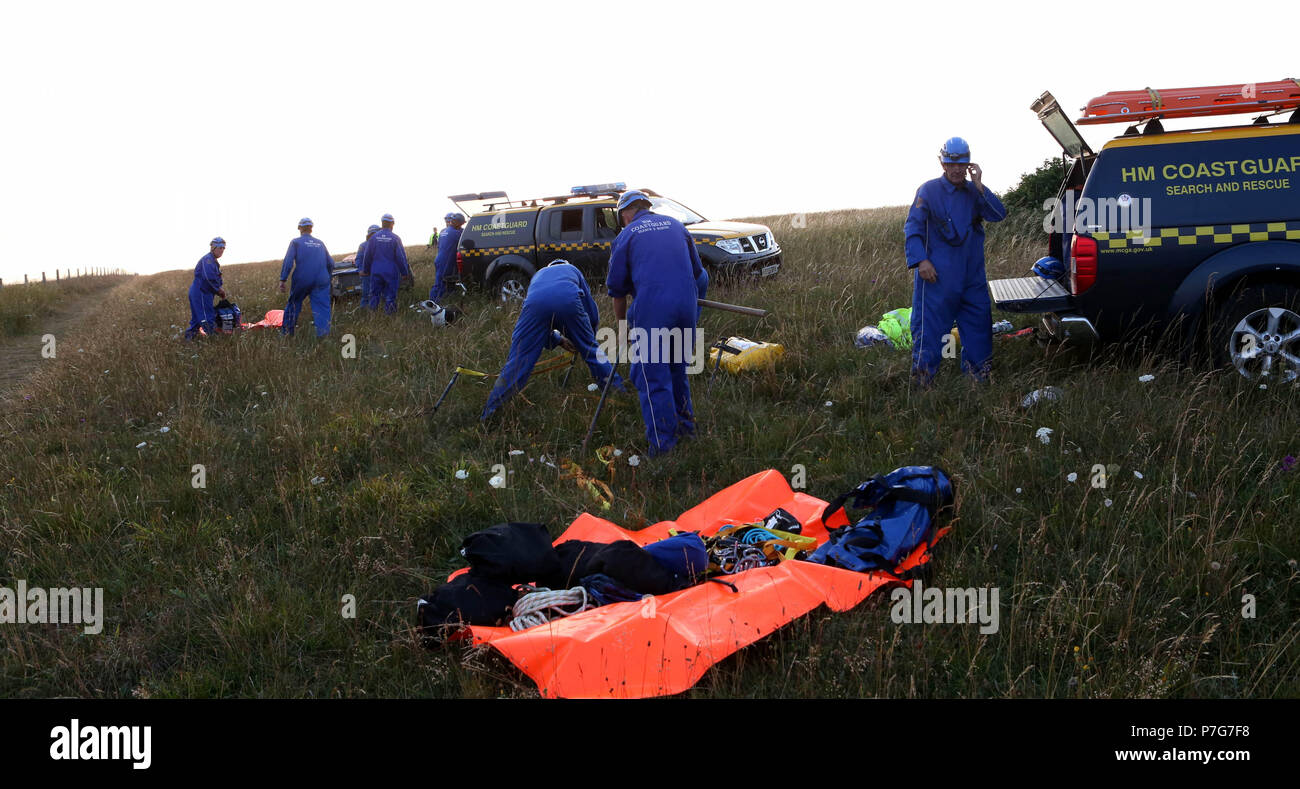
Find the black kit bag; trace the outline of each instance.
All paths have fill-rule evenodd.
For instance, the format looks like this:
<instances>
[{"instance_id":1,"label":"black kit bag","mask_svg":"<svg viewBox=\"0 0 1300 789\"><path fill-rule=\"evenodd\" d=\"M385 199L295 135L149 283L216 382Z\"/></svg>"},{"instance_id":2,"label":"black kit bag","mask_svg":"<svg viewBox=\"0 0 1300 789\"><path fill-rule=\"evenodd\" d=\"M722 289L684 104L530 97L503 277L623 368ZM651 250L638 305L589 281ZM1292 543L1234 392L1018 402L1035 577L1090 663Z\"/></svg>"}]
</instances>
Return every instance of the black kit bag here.
<instances>
[{"instance_id":1,"label":"black kit bag","mask_svg":"<svg viewBox=\"0 0 1300 789\"><path fill-rule=\"evenodd\" d=\"M418 626L428 645L441 641L448 632L465 625L498 626L507 622L511 615L511 610L519 595L511 584L480 576L472 571L461 575L439 587L432 593L421 597L417 605Z\"/></svg>"},{"instance_id":2,"label":"black kit bag","mask_svg":"<svg viewBox=\"0 0 1300 789\"><path fill-rule=\"evenodd\" d=\"M629 540L617 540L611 543L600 543L575 540L561 543L555 549L561 560L561 572L554 580L553 588L570 588L577 585L577 580L596 575L604 575L636 593L660 595L671 593L692 584L692 580L680 578L665 567L645 548Z\"/></svg>"},{"instance_id":3,"label":"black kit bag","mask_svg":"<svg viewBox=\"0 0 1300 789\"><path fill-rule=\"evenodd\" d=\"M467 560L474 573L480 577L511 583L540 582L555 578L561 574L560 560L552 544L547 528L543 524L511 522L496 525L470 535L462 542L461 553Z\"/></svg>"},{"instance_id":4,"label":"black kit bag","mask_svg":"<svg viewBox=\"0 0 1300 789\"><path fill-rule=\"evenodd\" d=\"M242 326L241 319L242 313L238 305L223 298L214 308L215 320L215 326L218 332L225 334L231 334L239 330Z\"/></svg>"}]
</instances>

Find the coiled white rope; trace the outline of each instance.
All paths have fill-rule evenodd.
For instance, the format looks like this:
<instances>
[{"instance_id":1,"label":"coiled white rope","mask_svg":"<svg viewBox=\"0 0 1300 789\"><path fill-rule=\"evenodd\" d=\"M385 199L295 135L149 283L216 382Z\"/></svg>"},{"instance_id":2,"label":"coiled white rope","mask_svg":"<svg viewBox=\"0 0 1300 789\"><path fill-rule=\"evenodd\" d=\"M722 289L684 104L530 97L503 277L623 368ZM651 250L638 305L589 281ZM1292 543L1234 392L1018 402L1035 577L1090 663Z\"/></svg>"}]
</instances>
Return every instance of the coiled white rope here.
<instances>
[{"instance_id":1,"label":"coiled white rope","mask_svg":"<svg viewBox=\"0 0 1300 789\"><path fill-rule=\"evenodd\" d=\"M596 607L589 599L586 588L579 586L566 590L554 590L540 588L519 598L512 610L514 617L510 622L511 629L516 632L548 622L552 619L568 616Z\"/></svg>"}]
</instances>

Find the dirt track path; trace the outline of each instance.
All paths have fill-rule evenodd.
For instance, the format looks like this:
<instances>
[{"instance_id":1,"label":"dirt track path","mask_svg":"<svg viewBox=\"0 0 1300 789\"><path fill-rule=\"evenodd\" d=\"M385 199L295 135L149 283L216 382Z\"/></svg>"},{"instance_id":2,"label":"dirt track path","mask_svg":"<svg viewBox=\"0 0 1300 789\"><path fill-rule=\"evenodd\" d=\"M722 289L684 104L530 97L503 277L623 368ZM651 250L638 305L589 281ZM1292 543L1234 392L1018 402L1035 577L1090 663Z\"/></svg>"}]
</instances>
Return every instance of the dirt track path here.
<instances>
[{"instance_id":1,"label":"dirt track path","mask_svg":"<svg viewBox=\"0 0 1300 789\"><path fill-rule=\"evenodd\" d=\"M61 344L64 337L76 326L91 317L83 308L94 303L110 292L111 288L103 292L86 296L60 305L52 315L39 319L35 330L27 334L0 340L0 404L5 404L20 394L22 385L43 360L41 338L46 334L54 334Z\"/></svg>"}]
</instances>

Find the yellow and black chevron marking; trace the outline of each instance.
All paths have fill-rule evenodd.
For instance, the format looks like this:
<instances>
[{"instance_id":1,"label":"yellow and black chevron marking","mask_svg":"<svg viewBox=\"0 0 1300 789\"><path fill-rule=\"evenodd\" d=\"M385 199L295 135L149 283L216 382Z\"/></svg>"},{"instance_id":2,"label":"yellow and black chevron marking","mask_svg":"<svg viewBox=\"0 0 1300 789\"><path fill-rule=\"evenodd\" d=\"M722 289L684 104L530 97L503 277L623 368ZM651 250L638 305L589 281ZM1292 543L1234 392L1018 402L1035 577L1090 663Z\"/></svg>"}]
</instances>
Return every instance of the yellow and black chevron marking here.
<instances>
[{"instance_id":1,"label":"yellow and black chevron marking","mask_svg":"<svg viewBox=\"0 0 1300 789\"><path fill-rule=\"evenodd\" d=\"M462 254L467 257L493 255L493 256L507 254L528 254L534 251L533 247L529 245L523 245L521 246L497 247L489 247L461 250Z\"/></svg>"},{"instance_id":2,"label":"yellow and black chevron marking","mask_svg":"<svg viewBox=\"0 0 1300 789\"><path fill-rule=\"evenodd\" d=\"M539 245L539 249L546 251L556 252L565 251L581 251L589 249L606 249L611 246L611 242L569 242L557 244L547 244Z\"/></svg>"},{"instance_id":3,"label":"yellow and black chevron marking","mask_svg":"<svg viewBox=\"0 0 1300 789\"><path fill-rule=\"evenodd\" d=\"M569 242L557 244L542 244L537 247L537 251L552 252L567 252L582 251L592 249L601 249L608 250L613 244L609 241L601 242ZM521 246L495 247L483 247L472 249L464 249L460 251L465 257L486 256L497 256L507 254L531 254L535 248L526 244ZM710 245L716 243L716 239L707 239L695 238L695 245Z\"/></svg>"},{"instance_id":4,"label":"yellow and black chevron marking","mask_svg":"<svg viewBox=\"0 0 1300 789\"><path fill-rule=\"evenodd\" d=\"M1164 228L1150 230L1150 237L1141 230L1132 230L1121 232L1096 232L1091 234L1103 250L1124 248L1226 244L1272 240L1300 240L1300 221Z\"/></svg>"}]
</instances>

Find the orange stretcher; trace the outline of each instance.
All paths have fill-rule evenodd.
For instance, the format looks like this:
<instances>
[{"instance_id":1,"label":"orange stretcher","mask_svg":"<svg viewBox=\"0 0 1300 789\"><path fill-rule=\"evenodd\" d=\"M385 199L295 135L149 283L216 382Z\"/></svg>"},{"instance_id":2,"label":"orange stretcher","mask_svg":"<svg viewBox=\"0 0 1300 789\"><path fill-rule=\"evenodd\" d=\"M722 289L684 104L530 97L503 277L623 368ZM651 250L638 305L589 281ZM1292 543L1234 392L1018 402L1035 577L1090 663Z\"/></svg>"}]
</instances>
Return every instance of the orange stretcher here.
<instances>
[{"instance_id":1,"label":"orange stretcher","mask_svg":"<svg viewBox=\"0 0 1300 789\"><path fill-rule=\"evenodd\" d=\"M1203 117L1234 114L1277 112L1300 107L1300 82L1295 79L1206 87L1159 90L1147 88L1141 90L1113 91L1090 100L1076 124L1090 124L1125 122L1133 123L1153 118Z\"/></svg>"},{"instance_id":2,"label":"orange stretcher","mask_svg":"<svg viewBox=\"0 0 1300 789\"><path fill-rule=\"evenodd\" d=\"M242 324L241 329L270 328L278 328L282 326L283 316L283 310L270 310L266 314L264 319L255 323L246 323Z\"/></svg>"},{"instance_id":3,"label":"orange stretcher","mask_svg":"<svg viewBox=\"0 0 1300 789\"><path fill-rule=\"evenodd\" d=\"M883 573L864 574L796 560L721 577L738 589L710 581L665 596L603 606L514 633L509 627L467 627L473 644L485 644L502 654L536 683L543 696L553 698L636 698L676 694L691 688L710 666L823 604L836 611L848 611L882 586L898 581ZM670 530L695 531L707 538L725 525L760 521L779 507L787 510L803 524L803 534L824 543L828 535L820 519L827 502L791 489L782 473L768 469L727 487L671 521L664 521L634 533L586 513L579 516L555 543L576 539L606 543L626 538L642 545L669 537ZM898 573L929 561L923 545L896 568ZM849 523L841 509L830 519L831 528ZM947 532L946 528L936 533L936 541Z\"/></svg>"}]
</instances>

